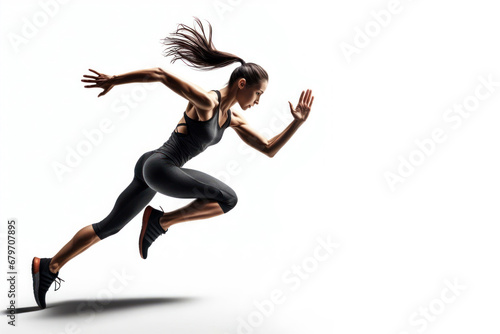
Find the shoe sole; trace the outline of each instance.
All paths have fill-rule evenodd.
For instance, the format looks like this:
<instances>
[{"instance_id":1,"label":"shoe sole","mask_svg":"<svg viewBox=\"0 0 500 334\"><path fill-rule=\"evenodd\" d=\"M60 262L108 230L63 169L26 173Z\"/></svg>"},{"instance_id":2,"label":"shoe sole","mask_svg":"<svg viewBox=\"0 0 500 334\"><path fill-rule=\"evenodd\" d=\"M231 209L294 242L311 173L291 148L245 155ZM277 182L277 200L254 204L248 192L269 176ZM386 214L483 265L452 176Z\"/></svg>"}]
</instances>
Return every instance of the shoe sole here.
<instances>
[{"instance_id":1,"label":"shoe sole","mask_svg":"<svg viewBox=\"0 0 500 334\"><path fill-rule=\"evenodd\" d=\"M154 209L150 206L147 206L144 212L143 216L142 227L139 242L139 249L141 258L146 259L143 255L142 249L143 239L144 236L146 231L149 219L150 216L153 210Z\"/></svg>"},{"instance_id":2,"label":"shoe sole","mask_svg":"<svg viewBox=\"0 0 500 334\"><path fill-rule=\"evenodd\" d=\"M39 291L40 279L40 272L39 274L40 267L40 258L34 257L32 261L32 271L33 283L33 287L35 298L37 305L41 308L43 308L40 303L38 295Z\"/></svg>"}]
</instances>

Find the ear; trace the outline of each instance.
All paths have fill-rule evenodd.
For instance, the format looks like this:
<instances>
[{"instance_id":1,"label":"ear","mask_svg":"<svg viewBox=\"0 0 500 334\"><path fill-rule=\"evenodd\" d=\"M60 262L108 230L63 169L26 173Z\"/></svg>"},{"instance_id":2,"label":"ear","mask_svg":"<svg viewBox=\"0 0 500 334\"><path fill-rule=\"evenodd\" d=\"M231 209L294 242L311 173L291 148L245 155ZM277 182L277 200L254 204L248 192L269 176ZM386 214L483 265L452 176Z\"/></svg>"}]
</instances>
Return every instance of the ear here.
<instances>
[{"instance_id":1,"label":"ear","mask_svg":"<svg viewBox=\"0 0 500 334\"><path fill-rule=\"evenodd\" d=\"M238 80L238 87L239 89L243 89L246 85L246 79L242 78Z\"/></svg>"}]
</instances>

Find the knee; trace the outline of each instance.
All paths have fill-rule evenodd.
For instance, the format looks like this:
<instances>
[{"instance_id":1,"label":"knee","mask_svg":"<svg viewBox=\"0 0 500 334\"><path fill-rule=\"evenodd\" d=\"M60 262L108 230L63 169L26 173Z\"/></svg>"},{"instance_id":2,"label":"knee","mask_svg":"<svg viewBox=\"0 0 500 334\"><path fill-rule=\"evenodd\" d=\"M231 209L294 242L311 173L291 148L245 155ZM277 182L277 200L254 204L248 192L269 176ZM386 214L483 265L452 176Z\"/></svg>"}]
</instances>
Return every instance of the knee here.
<instances>
[{"instance_id":1,"label":"knee","mask_svg":"<svg viewBox=\"0 0 500 334\"><path fill-rule=\"evenodd\" d=\"M117 233L121 230L121 227L113 227L107 226L102 222L98 223L92 224L92 226L96 235L98 236L100 240L102 240L113 235Z\"/></svg>"},{"instance_id":2,"label":"knee","mask_svg":"<svg viewBox=\"0 0 500 334\"><path fill-rule=\"evenodd\" d=\"M224 199L223 201L219 202L220 205L224 213L226 213L231 210L235 207L238 201L238 198L236 194L234 193L230 194L227 194Z\"/></svg>"}]
</instances>

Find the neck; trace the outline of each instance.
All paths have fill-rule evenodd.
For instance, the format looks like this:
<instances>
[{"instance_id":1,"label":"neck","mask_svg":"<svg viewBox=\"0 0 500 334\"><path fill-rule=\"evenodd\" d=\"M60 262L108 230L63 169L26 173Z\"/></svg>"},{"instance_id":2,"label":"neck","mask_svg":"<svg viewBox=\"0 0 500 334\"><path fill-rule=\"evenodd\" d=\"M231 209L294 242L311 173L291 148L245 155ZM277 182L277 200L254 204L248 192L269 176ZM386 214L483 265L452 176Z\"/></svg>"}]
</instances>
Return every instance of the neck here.
<instances>
[{"instance_id":1,"label":"neck","mask_svg":"<svg viewBox=\"0 0 500 334\"><path fill-rule=\"evenodd\" d=\"M237 85L233 85L233 89L227 86L219 90L221 94L221 105L219 106L220 110L224 110L225 111L229 109L234 105L237 103L236 97L238 90Z\"/></svg>"}]
</instances>

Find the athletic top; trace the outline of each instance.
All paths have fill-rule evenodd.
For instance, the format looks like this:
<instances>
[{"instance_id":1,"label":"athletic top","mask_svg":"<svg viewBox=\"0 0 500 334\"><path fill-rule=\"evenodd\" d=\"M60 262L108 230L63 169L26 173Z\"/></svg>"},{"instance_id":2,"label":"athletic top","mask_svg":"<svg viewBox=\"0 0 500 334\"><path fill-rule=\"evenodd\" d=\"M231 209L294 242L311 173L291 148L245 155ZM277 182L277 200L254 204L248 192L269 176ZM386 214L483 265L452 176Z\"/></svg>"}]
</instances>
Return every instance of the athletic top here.
<instances>
[{"instance_id":1,"label":"athletic top","mask_svg":"<svg viewBox=\"0 0 500 334\"><path fill-rule=\"evenodd\" d=\"M172 160L173 163L179 167L183 165L189 160L203 151L209 146L216 144L221 140L224 130L229 126L231 118L231 109L228 110L228 118L221 128L219 125L219 120L221 93L217 90L212 90L217 93L219 103L212 118L206 121L202 121L191 119L184 111L184 118L187 123L179 123L171 134L169 139L159 148L153 151L162 153ZM187 133L176 132L175 129L181 125L187 126Z\"/></svg>"}]
</instances>

